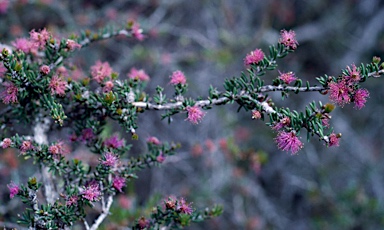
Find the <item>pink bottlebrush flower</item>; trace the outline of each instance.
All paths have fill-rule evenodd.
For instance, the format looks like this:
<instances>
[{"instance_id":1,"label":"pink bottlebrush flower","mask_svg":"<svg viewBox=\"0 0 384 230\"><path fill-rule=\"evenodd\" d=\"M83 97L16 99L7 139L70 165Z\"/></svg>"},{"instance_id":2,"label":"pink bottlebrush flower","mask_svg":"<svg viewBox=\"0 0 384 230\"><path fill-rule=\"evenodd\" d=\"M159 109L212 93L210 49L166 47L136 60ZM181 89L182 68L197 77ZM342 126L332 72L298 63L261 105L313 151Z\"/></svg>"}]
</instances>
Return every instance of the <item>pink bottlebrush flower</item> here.
<instances>
[{"instance_id":1,"label":"pink bottlebrush flower","mask_svg":"<svg viewBox=\"0 0 384 230\"><path fill-rule=\"evenodd\" d=\"M64 155L68 153L68 149L65 147L64 142L60 141L55 144L51 145L48 149L48 150L51 154L55 154L55 155L57 154Z\"/></svg>"},{"instance_id":2,"label":"pink bottlebrush flower","mask_svg":"<svg viewBox=\"0 0 384 230\"><path fill-rule=\"evenodd\" d=\"M186 78L183 72L182 72L178 70L174 72L173 72L171 76L170 75L171 81L170 79L170 84L175 85L181 84L185 85L186 83Z\"/></svg>"},{"instance_id":3,"label":"pink bottlebrush flower","mask_svg":"<svg viewBox=\"0 0 384 230\"><path fill-rule=\"evenodd\" d=\"M24 154L28 151L33 149L33 146L31 141L27 140L25 141L23 141L20 147L20 150L22 154Z\"/></svg>"},{"instance_id":4,"label":"pink bottlebrush flower","mask_svg":"<svg viewBox=\"0 0 384 230\"><path fill-rule=\"evenodd\" d=\"M42 30L39 31L41 32L37 32L34 30L33 29L30 33L30 40L33 46L43 49L45 46L51 35L45 28Z\"/></svg>"},{"instance_id":5,"label":"pink bottlebrush flower","mask_svg":"<svg viewBox=\"0 0 384 230\"><path fill-rule=\"evenodd\" d=\"M183 199L185 198L181 198L178 202L177 209L179 211L182 213L190 215L192 214L193 210L190 205L191 204L187 204L185 200Z\"/></svg>"},{"instance_id":6,"label":"pink bottlebrush flower","mask_svg":"<svg viewBox=\"0 0 384 230\"><path fill-rule=\"evenodd\" d=\"M329 147L334 146L339 146L339 138L337 134L333 133L329 135Z\"/></svg>"},{"instance_id":7,"label":"pink bottlebrush flower","mask_svg":"<svg viewBox=\"0 0 384 230\"><path fill-rule=\"evenodd\" d=\"M322 121L322 125L325 127L329 127L330 126L329 121L330 119L326 117L324 117L320 120Z\"/></svg>"},{"instance_id":8,"label":"pink bottlebrush flower","mask_svg":"<svg viewBox=\"0 0 384 230\"><path fill-rule=\"evenodd\" d=\"M6 72L7 72L7 68L4 67L3 63L0 63L0 78L3 78Z\"/></svg>"},{"instance_id":9,"label":"pink bottlebrush flower","mask_svg":"<svg viewBox=\"0 0 384 230\"><path fill-rule=\"evenodd\" d=\"M252 119L260 119L261 118L261 114L260 111L256 110L253 110L252 113Z\"/></svg>"},{"instance_id":10,"label":"pink bottlebrush flower","mask_svg":"<svg viewBox=\"0 0 384 230\"><path fill-rule=\"evenodd\" d=\"M1 145L2 145L2 148L5 149L10 147L12 143L12 140L9 138L4 138L4 139Z\"/></svg>"},{"instance_id":11,"label":"pink bottlebrush flower","mask_svg":"<svg viewBox=\"0 0 384 230\"><path fill-rule=\"evenodd\" d=\"M13 182L12 182L6 186L9 188L10 192L10 197L11 199L15 197L14 196L18 194L19 190L19 186Z\"/></svg>"},{"instance_id":12,"label":"pink bottlebrush flower","mask_svg":"<svg viewBox=\"0 0 384 230\"><path fill-rule=\"evenodd\" d=\"M12 102L13 103L17 103L18 101L17 97L18 89L13 83L9 82L5 82L3 85L6 87L5 91L1 93L2 100L4 104L8 104Z\"/></svg>"},{"instance_id":13,"label":"pink bottlebrush flower","mask_svg":"<svg viewBox=\"0 0 384 230\"><path fill-rule=\"evenodd\" d=\"M114 85L113 81L106 81L104 85L103 90L104 93L108 93L109 92L113 89Z\"/></svg>"},{"instance_id":14,"label":"pink bottlebrush flower","mask_svg":"<svg viewBox=\"0 0 384 230\"><path fill-rule=\"evenodd\" d=\"M140 41L144 40L145 37L144 36L142 33L143 31L140 27L140 23L139 25L136 21L132 26L132 33L133 37L137 38L136 39Z\"/></svg>"},{"instance_id":15,"label":"pink bottlebrush flower","mask_svg":"<svg viewBox=\"0 0 384 230\"><path fill-rule=\"evenodd\" d=\"M155 145L159 145L162 143L158 140L159 139L153 136L150 137L148 137L146 141L148 142L146 143L150 143Z\"/></svg>"},{"instance_id":16,"label":"pink bottlebrush flower","mask_svg":"<svg viewBox=\"0 0 384 230\"><path fill-rule=\"evenodd\" d=\"M90 183L90 185L89 185L83 189L82 193L82 197L92 202L95 201L99 200L100 197L102 193L101 193L99 185L98 186L97 182L93 182L95 183Z\"/></svg>"},{"instance_id":17,"label":"pink bottlebrush flower","mask_svg":"<svg viewBox=\"0 0 384 230\"><path fill-rule=\"evenodd\" d=\"M73 195L69 197L66 202L66 206L78 205L77 204L78 200L78 196L74 195Z\"/></svg>"},{"instance_id":18,"label":"pink bottlebrush flower","mask_svg":"<svg viewBox=\"0 0 384 230\"><path fill-rule=\"evenodd\" d=\"M138 225L140 229L147 229L150 225L149 219L148 221L145 217L141 217L138 221Z\"/></svg>"},{"instance_id":19,"label":"pink bottlebrush flower","mask_svg":"<svg viewBox=\"0 0 384 230\"><path fill-rule=\"evenodd\" d=\"M289 117L285 117L283 118L271 128L274 130L279 130L286 126L289 126L290 124L290 119Z\"/></svg>"},{"instance_id":20,"label":"pink bottlebrush flower","mask_svg":"<svg viewBox=\"0 0 384 230\"><path fill-rule=\"evenodd\" d=\"M349 75L345 76L345 78L349 83L352 82L359 82L361 78L361 74L359 70L357 70L357 66L356 68L355 64L352 64L352 69L348 66L347 65L348 74Z\"/></svg>"},{"instance_id":21,"label":"pink bottlebrush flower","mask_svg":"<svg viewBox=\"0 0 384 230\"><path fill-rule=\"evenodd\" d=\"M0 0L0 14L4 14L6 13L10 3L10 0Z\"/></svg>"},{"instance_id":22,"label":"pink bottlebrush flower","mask_svg":"<svg viewBox=\"0 0 384 230\"><path fill-rule=\"evenodd\" d=\"M130 78L136 80L145 81L149 81L150 79L150 77L146 74L144 70L140 69L141 70L137 70L136 68L131 68L129 73L126 75Z\"/></svg>"},{"instance_id":23,"label":"pink bottlebrush flower","mask_svg":"<svg viewBox=\"0 0 384 230\"><path fill-rule=\"evenodd\" d=\"M205 113L197 106L192 106L194 107L188 106L186 109L188 113L188 116L186 120L187 120L194 124L198 124L203 118L205 115Z\"/></svg>"},{"instance_id":24,"label":"pink bottlebrush flower","mask_svg":"<svg viewBox=\"0 0 384 230\"><path fill-rule=\"evenodd\" d=\"M168 199L164 201L165 207L166 209L175 210L176 208L176 206L177 198L173 196L169 196L171 197L168 197Z\"/></svg>"},{"instance_id":25,"label":"pink bottlebrush flower","mask_svg":"<svg viewBox=\"0 0 384 230\"><path fill-rule=\"evenodd\" d=\"M75 41L70 39L68 39L66 43L66 45L69 51L72 51L76 49L80 49L81 47L82 46Z\"/></svg>"},{"instance_id":26,"label":"pink bottlebrush flower","mask_svg":"<svg viewBox=\"0 0 384 230\"><path fill-rule=\"evenodd\" d=\"M330 95L329 96L331 101L337 104L342 107L346 104L350 102L349 89L347 83L343 80L344 81L336 82L331 82L329 85L329 91Z\"/></svg>"},{"instance_id":27,"label":"pink bottlebrush flower","mask_svg":"<svg viewBox=\"0 0 384 230\"><path fill-rule=\"evenodd\" d=\"M292 156L293 155L297 153L303 146L303 144L296 135L295 131L287 132L282 131L281 133L280 131L275 139L278 148L284 151L291 151Z\"/></svg>"},{"instance_id":28,"label":"pink bottlebrush flower","mask_svg":"<svg viewBox=\"0 0 384 230\"><path fill-rule=\"evenodd\" d=\"M107 154L106 152L101 160L101 164L105 166L111 167L115 167L118 163L119 162L119 158L114 154L111 152L107 152Z\"/></svg>"},{"instance_id":29,"label":"pink bottlebrush flower","mask_svg":"<svg viewBox=\"0 0 384 230\"><path fill-rule=\"evenodd\" d=\"M17 50L23 51L25 53L30 53L32 45L32 44L28 39L24 38L20 38L16 39L16 40L12 42L12 44L15 48Z\"/></svg>"},{"instance_id":30,"label":"pink bottlebrush flower","mask_svg":"<svg viewBox=\"0 0 384 230\"><path fill-rule=\"evenodd\" d=\"M117 176L113 178L113 187L120 192L122 192L122 189L125 185L125 178Z\"/></svg>"},{"instance_id":31,"label":"pink bottlebrush flower","mask_svg":"<svg viewBox=\"0 0 384 230\"><path fill-rule=\"evenodd\" d=\"M296 35L294 31L290 30L289 31L283 30L281 30L280 35L279 43L280 43L286 46L287 47L289 47L294 50L295 49L296 49L298 44L299 44L296 39Z\"/></svg>"},{"instance_id":32,"label":"pink bottlebrush flower","mask_svg":"<svg viewBox=\"0 0 384 230\"><path fill-rule=\"evenodd\" d=\"M354 95L353 98L355 104L354 108L359 109L360 109L364 106L366 102L368 97L369 97L369 93L368 90L359 88L361 89L359 89L356 90Z\"/></svg>"},{"instance_id":33,"label":"pink bottlebrush flower","mask_svg":"<svg viewBox=\"0 0 384 230\"><path fill-rule=\"evenodd\" d=\"M292 72L282 73L279 71L280 74L279 79L283 81L286 84L290 84L291 82L296 80L298 78L296 78L294 73Z\"/></svg>"},{"instance_id":34,"label":"pink bottlebrush flower","mask_svg":"<svg viewBox=\"0 0 384 230\"><path fill-rule=\"evenodd\" d=\"M123 139L119 139L117 135L114 135L106 139L103 143L103 145L107 147L108 148L112 148L116 149L120 148L124 146L124 141Z\"/></svg>"},{"instance_id":35,"label":"pink bottlebrush flower","mask_svg":"<svg viewBox=\"0 0 384 230\"><path fill-rule=\"evenodd\" d=\"M48 87L51 91L51 95L58 95L63 96L65 95L65 91L67 86L67 82L60 78L60 77L56 75L51 78L53 79L51 79Z\"/></svg>"},{"instance_id":36,"label":"pink bottlebrush flower","mask_svg":"<svg viewBox=\"0 0 384 230\"><path fill-rule=\"evenodd\" d=\"M263 60L265 55L261 49L255 49L255 50L246 55L246 57L244 59L244 64L247 65L256 64Z\"/></svg>"},{"instance_id":37,"label":"pink bottlebrush flower","mask_svg":"<svg viewBox=\"0 0 384 230\"><path fill-rule=\"evenodd\" d=\"M50 67L47 65L42 65L40 68L40 72L44 74L45 75L49 74L50 70Z\"/></svg>"},{"instance_id":38,"label":"pink bottlebrush flower","mask_svg":"<svg viewBox=\"0 0 384 230\"><path fill-rule=\"evenodd\" d=\"M102 83L106 78L108 79L112 78L110 77L113 71L111 67L108 62L105 62L97 61L95 65L91 66L91 74L95 81L99 83Z\"/></svg>"},{"instance_id":39,"label":"pink bottlebrush flower","mask_svg":"<svg viewBox=\"0 0 384 230\"><path fill-rule=\"evenodd\" d=\"M95 136L93 132L92 128L87 128L83 130L82 131L81 140L83 141L87 141L92 140Z\"/></svg>"},{"instance_id":40,"label":"pink bottlebrush flower","mask_svg":"<svg viewBox=\"0 0 384 230\"><path fill-rule=\"evenodd\" d=\"M163 163L164 162L166 158L162 152L160 152L160 154L156 157L156 161L160 163Z\"/></svg>"}]
</instances>

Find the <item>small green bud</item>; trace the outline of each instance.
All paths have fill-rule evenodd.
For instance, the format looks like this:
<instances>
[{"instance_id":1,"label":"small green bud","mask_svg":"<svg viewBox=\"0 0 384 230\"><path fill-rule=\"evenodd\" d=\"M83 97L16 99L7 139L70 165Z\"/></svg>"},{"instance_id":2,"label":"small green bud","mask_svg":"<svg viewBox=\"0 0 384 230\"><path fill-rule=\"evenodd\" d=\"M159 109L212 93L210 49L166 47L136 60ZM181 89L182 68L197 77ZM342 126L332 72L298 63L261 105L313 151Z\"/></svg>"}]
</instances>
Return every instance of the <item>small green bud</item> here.
<instances>
[{"instance_id":1,"label":"small green bud","mask_svg":"<svg viewBox=\"0 0 384 230\"><path fill-rule=\"evenodd\" d=\"M333 104L328 103L323 106L326 113L330 113L331 112L335 109L335 105Z\"/></svg>"},{"instance_id":2,"label":"small green bud","mask_svg":"<svg viewBox=\"0 0 384 230\"><path fill-rule=\"evenodd\" d=\"M379 64L381 60L381 58L376 56L374 56L372 60L373 63L375 64Z\"/></svg>"}]
</instances>

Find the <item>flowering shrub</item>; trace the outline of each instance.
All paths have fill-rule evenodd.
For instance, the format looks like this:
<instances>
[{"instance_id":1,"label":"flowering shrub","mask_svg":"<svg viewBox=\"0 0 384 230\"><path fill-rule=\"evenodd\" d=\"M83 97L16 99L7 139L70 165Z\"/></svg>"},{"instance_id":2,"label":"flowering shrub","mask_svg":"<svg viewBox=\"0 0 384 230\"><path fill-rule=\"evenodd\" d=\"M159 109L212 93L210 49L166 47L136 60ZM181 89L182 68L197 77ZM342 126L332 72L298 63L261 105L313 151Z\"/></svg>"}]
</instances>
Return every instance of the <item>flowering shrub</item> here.
<instances>
[{"instance_id":1,"label":"flowering shrub","mask_svg":"<svg viewBox=\"0 0 384 230\"><path fill-rule=\"evenodd\" d=\"M137 22L129 22L124 29L116 30L107 30L96 33L87 32L69 38L57 39L45 29L31 31L29 39L24 38L13 41L13 49L3 49L1 54L3 82L2 101L7 105L6 110L2 113L3 137L2 147L18 149L21 157L32 160L43 171L49 169L40 182L33 177L26 181L27 185L19 185L13 182L9 183L10 198L18 198L29 207L19 218L19 223L35 229L66 228L73 226L77 222L82 221L86 229L96 229L108 215L114 198L126 186L126 182L136 178L137 171L150 166L162 164L167 157L176 153L178 144L162 142L155 137L148 137L147 142L148 154L128 159L127 154L132 147L117 135L111 136L103 139L101 134L105 128L107 119L114 120L132 135L132 139L138 139L137 131L137 117L149 110L164 110L162 118L171 121L171 117L180 113L185 115L185 120L197 125L203 120L207 110L215 106L237 103L240 109L250 112L249 118L267 120L267 124L276 134L276 146L281 150L296 154L305 146L298 135L305 130L308 138L315 135L328 146L338 146L341 134L335 133L328 123L331 118L330 114L334 108L333 104L312 101L303 112L277 107L266 93L280 91L283 98L288 97L288 93L303 93L316 91L329 96L330 100L338 106L354 103L357 110L363 108L370 93L360 85L369 78L376 78L384 73L379 58L374 58L372 63L348 66L338 77L328 76L317 77L317 84L306 82L304 87L301 79L291 72L283 73L268 84L263 81L263 75L277 68L277 60L286 56L299 47L293 31L281 30L281 36L276 45L271 45L267 56L261 49L256 49L244 57L244 63L247 71L239 76L224 80L224 91L220 92L212 86L206 97L192 98L187 96L188 78L179 69L171 74L169 84L174 87L174 96L168 99L159 85L156 89L156 95L150 96L145 92L146 82L150 81L150 77L141 69L132 68L125 79L120 77L107 62L97 61L90 69L88 78L77 80L72 78L66 60L71 54L92 43L121 35L134 38L141 42L145 37ZM182 198L170 197L153 209L150 216L141 218L131 225L132 229L160 228L160 226L181 227L220 215L223 209L218 205L200 212L192 207L191 203ZM80 159L68 159L67 155L70 151L62 139L48 144L46 136L50 133L65 128L71 130L71 141L84 144L93 152L99 156L99 161L93 166L85 165ZM11 125L16 122L20 122L34 127L32 136L8 135ZM87 206L94 208L99 203L102 210L96 218L89 220ZM53 186L52 177L61 182ZM44 191L44 196L38 193Z\"/></svg>"}]
</instances>

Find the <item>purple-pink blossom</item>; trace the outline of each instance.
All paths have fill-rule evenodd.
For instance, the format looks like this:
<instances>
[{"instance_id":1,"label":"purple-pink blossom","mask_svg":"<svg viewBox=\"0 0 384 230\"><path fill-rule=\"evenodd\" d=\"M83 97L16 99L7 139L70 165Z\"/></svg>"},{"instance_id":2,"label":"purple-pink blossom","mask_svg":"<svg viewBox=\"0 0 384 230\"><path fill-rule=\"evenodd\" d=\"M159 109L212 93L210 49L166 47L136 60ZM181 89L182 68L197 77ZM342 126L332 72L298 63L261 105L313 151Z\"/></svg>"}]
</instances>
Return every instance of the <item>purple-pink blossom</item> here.
<instances>
[{"instance_id":1,"label":"purple-pink blossom","mask_svg":"<svg viewBox=\"0 0 384 230\"><path fill-rule=\"evenodd\" d=\"M342 107L346 104L350 102L349 89L347 83L343 80L339 82L331 82L329 85L329 97L331 101L337 104Z\"/></svg>"},{"instance_id":2,"label":"purple-pink blossom","mask_svg":"<svg viewBox=\"0 0 384 230\"><path fill-rule=\"evenodd\" d=\"M68 199L67 197L66 206L78 205L77 204L78 200L78 196L74 195L70 196Z\"/></svg>"},{"instance_id":3,"label":"purple-pink blossom","mask_svg":"<svg viewBox=\"0 0 384 230\"><path fill-rule=\"evenodd\" d=\"M119 139L117 135L114 135L108 138L103 142L104 146L106 146L108 148L112 148L116 149L120 148L124 146L124 141L123 139Z\"/></svg>"},{"instance_id":4,"label":"purple-pink blossom","mask_svg":"<svg viewBox=\"0 0 384 230\"><path fill-rule=\"evenodd\" d=\"M368 97L369 97L369 93L368 90L360 88L356 90L354 96L353 95L354 104L355 104L354 108L359 109L360 109L364 106L366 102Z\"/></svg>"},{"instance_id":5,"label":"purple-pink blossom","mask_svg":"<svg viewBox=\"0 0 384 230\"><path fill-rule=\"evenodd\" d=\"M263 60L265 55L261 49L255 49L255 50L247 54L245 58L244 59L244 64L247 65L256 64Z\"/></svg>"},{"instance_id":6,"label":"purple-pink blossom","mask_svg":"<svg viewBox=\"0 0 384 230\"><path fill-rule=\"evenodd\" d=\"M296 78L294 73L292 72L282 73L279 71L280 74L279 79L283 81L286 84L290 84L291 82L296 80L298 78Z\"/></svg>"},{"instance_id":7,"label":"purple-pink blossom","mask_svg":"<svg viewBox=\"0 0 384 230\"><path fill-rule=\"evenodd\" d=\"M92 128L87 128L83 130L82 129L81 140L83 141L87 141L92 140L95 136L93 132Z\"/></svg>"},{"instance_id":8,"label":"purple-pink blossom","mask_svg":"<svg viewBox=\"0 0 384 230\"><path fill-rule=\"evenodd\" d=\"M0 78L3 78L6 72L7 72L7 68L4 67L3 63L0 63Z\"/></svg>"},{"instance_id":9,"label":"purple-pink blossom","mask_svg":"<svg viewBox=\"0 0 384 230\"><path fill-rule=\"evenodd\" d=\"M180 211L182 213L190 215L192 214L193 210L190 204L187 203L184 198L182 198L178 201L177 210Z\"/></svg>"},{"instance_id":10,"label":"purple-pink blossom","mask_svg":"<svg viewBox=\"0 0 384 230\"><path fill-rule=\"evenodd\" d=\"M290 30L289 31L283 30L281 30L280 35L279 43L280 43L286 46L287 47L289 47L294 50L295 49L296 49L298 44L299 44L296 39L296 35L294 31Z\"/></svg>"},{"instance_id":11,"label":"purple-pink blossom","mask_svg":"<svg viewBox=\"0 0 384 230\"><path fill-rule=\"evenodd\" d=\"M355 64L352 64L352 70L348 65L347 67L348 75L345 76L345 78L349 83L354 82L359 82L361 78L361 74L359 70L357 70L357 66L356 68Z\"/></svg>"},{"instance_id":12,"label":"purple-pink blossom","mask_svg":"<svg viewBox=\"0 0 384 230\"><path fill-rule=\"evenodd\" d=\"M123 177L115 176L113 179L113 187L120 192L122 192L122 189L125 185L125 178Z\"/></svg>"},{"instance_id":13,"label":"purple-pink blossom","mask_svg":"<svg viewBox=\"0 0 384 230\"><path fill-rule=\"evenodd\" d=\"M95 65L91 66L91 75L96 82L101 83L107 78L108 79L112 78L110 77L113 71L111 67L108 62L101 62L100 60L96 62Z\"/></svg>"},{"instance_id":14,"label":"purple-pink blossom","mask_svg":"<svg viewBox=\"0 0 384 230\"><path fill-rule=\"evenodd\" d=\"M1 95L3 103L6 104L13 103L17 103L18 101L17 97L18 89L13 83L9 82L5 82L3 85L6 87L5 91L2 92Z\"/></svg>"},{"instance_id":15,"label":"purple-pink blossom","mask_svg":"<svg viewBox=\"0 0 384 230\"><path fill-rule=\"evenodd\" d=\"M68 39L66 43L66 45L69 51L72 51L76 49L80 49L81 47L82 46L75 41L70 39Z\"/></svg>"},{"instance_id":16,"label":"purple-pink blossom","mask_svg":"<svg viewBox=\"0 0 384 230\"><path fill-rule=\"evenodd\" d=\"M261 114L260 111L256 110L253 110L252 113L252 119L260 119L261 118Z\"/></svg>"},{"instance_id":17,"label":"purple-pink blossom","mask_svg":"<svg viewBox=\"0 0 384 230\"><path fill-rule=\"evenodd\" d=\"M82 193L82 197L92 202L95 201L96 201L100 198L101 194L100 188L97 182L92 182L94 183L91 183L83 189Z\"/></svg>"},{"instance_id":18,"label":"purple-pink blossom","mask_svg":"<svg viewBox=\"0 0 384 230\"><path fill-rule=\"evenodd\" d=\"M108 93L113 90L114 85L113 81L109 80L110 81L106 81L104 84L103 91L104 93Z\"/></svg>"},{"instance_id":19,"label":"purple-pink blossom","mask_svg":"<svg viewBox=\"0 0 384 230\"><path fill-rule=\"evenodd\" d=\"M12 143L12 140L9 138L4 138L3 142L2 143L2 148L5 149L10 147Z\"/></svg>"},{"instance_id":20,"label":"purple-pink blossom","mask_svg":"<svg viewBox=\"0 0 384 230\"><path fill-rule=\"evenodd\" d=\"M286 126L289 126L290 124L290 118L288 117L283 117L283 118L271 128L274 130L279 130Z\"/></svg>"},{"instance_id":21,"label":"purple-pink blossom","mask_svg":"<svg viewBox=\"0 0 384 230\"><path fill-rule=\"evenodd\" d=\"M50 72L50 67L47 65L42 65L40 68L40 72L45 75L49 74Z\"/></svg>"},{"instance_id":22,"label":"purple-pink blossom","mask_svg":"<svg viewBox=\"0 0 384 230\"><path fill-rule=\"evenodd\" d=\"M105 166L111 167L115 167L118 163L119 159L115 154L111 152L108 152L104 154L102 159L101 160L101 164Z\"/></svg>"},{"instance_id":23,"label":"purple-pink blossom","mask_svg":"<svg viewBox=\"0 0 384 230\"><path fill-rule=\"evenodd\" d=\"M29 33L30 35L30 42L31 42L33 46L43 49L45 46L50 37L51 36L49 32L44 28L45 29L40 30L40 32L35 32L37 31L33 30Z\"/></svg>"},{"instance_id":24,"label":"purple-pink blossom","mask_svg":"<svg viewBox=\"0 0 384 230\"><path fill-rule=\"evenodd\" d=\"M138 70L135 68L131 68L129 73L126 75L131 79L142 81L149 81L150 79L150 78L145 72L143 69Z\"/></svg>"},{"instance_id":25,"label":"purple-pink blossom","mask_svg":"<svg viewBox=\"0 0 384 230\"><path fill-rule=\"evenodd\" d=\"M33 44L28 40L30 39L24 38L19 38L17 39L11 43L15 48L17 50L23 51L25 53L36 53L37 51L36 47L33 47Z\"/></svg>"},{"instance_id":26,"label":"purple-pink blossom","mask_svg":"<svg viewBox=\"0 0 384 230\"><path fill-rule=\"evenodd\" d=\"M171 76L170 75L171 81L170 79L170 84L175 85L181 84L185 85L186 83L186 78L183 72L182 72L178 70L174 72L173 72Z\"/></svg>"},{"instance_id":27,"label":"purple-pink blossom","mask_svg":"<svg viewBox=\"0 0 384 230\"><path fill-rule=\"evenodd\" d=\"M10 0L0 0L0 14L4 14L6 13L9 6Z\"/></svg>"},{"instance_id":28,"label":"purple-pink blossom","mask_svg":"<svg viewBox=\"0 0 384 230\"><path fill-rule=\"evenodd\" d=\"M10 197L11 199L15 197L14 196L18 194L19 190L19 186L13 182L12 182L6 186L9 188L10 192Z\"/></svg>"},{"instance_id":29,"label":"purple-pink blossom","mask_svg":"<svg viewBox=\"0 0 384 230\"><path fill-rule=\"evenodd\" d=\"M144 31L140 28L140 24L136 22L134 22L132 26L132 33L133 37L134 37L138 40L140 41L144 40L145 37L144 36L142 33Z\"/></svg>"},{"instance_id":30,"label":"purple-pink blossom","mask_svg":"<svg viewBox=\"0 0 384 230\"><path fill-rule=\"evenodd\" d=\"M33 146L31 141L27 140L25 141L23 141L20 147L20 150L22 154L24 154L28 151L33 149Z\"/></svg>"},{"instance_id":31,"label":"purple-pink blossom","mask_svg":"<svg viewBox=\"0 0 384 230\"><path fill-rule=\"evenodd\" d=\"M156 157L156 161L160 163L163 163L164 162L166 158L162 152L160 152L160 154Z\"/></svg>"},{"instance_id":32,"label":"purple-pink blossom","mask_svg":"<svg viewBox=\"0 0 384 230\"><path fill-rule=\"evenodd\" d=\"M148 137L146 141L148 142L146 143L150 143L156 145L160 145L161 143L157 137L151 136L149 137Z\"/></svg>"},{"instance_id":33,"label":"purple-pink blossom","mask_svg":"<svg viewBox=\"0 0 384 230\"><path fill-rule=\"evenodd\" d=\"M185 119L187 120L194 124L198 124L203 118L205 115L205 114L201 109L200 107L196 106L188 106L186 109L188 113L188 117Z\"/></svg>"},{"instance_id":34,"label":"purple-pink blossom","mask_svg":"<svg viewBox=\"0 0 384 230\"><path fill-rule=\"evenodd\" d=\"M67 86L67 82L59 77L60 76L54 75L50 81L48 88L51 90L51 94L54 95L58 95L63 96L65 95L65 91Z\"/></svg>"},{"instance_id":35,"label":"purple-pink blossom","mask_svg":"<svg viewBox=\"0 0 384 230\"><path fill-rule=\"evenodd\" d=\"M60 141L55 144L51 145L48 149L48 150L51 154L55 154L55 155L57 154L64 155L68 153L68 150L64 144L64 142Z\"/></svg>"},{"instance_id":36,"label":"purple-pink blossom","mask_svg":"<svg viewBox=\"0 0 384 230\"><path fill-rule=\"evenodd\" d=\"M333 133L329 135L329 147L334 146L339 146L339 138L337 134Z\"/></svg>"},{"instance_id":37,"label":"purple-pink blossom","mask_svg":"<svg viewBox=\"0 0 384 230\"><path fill-rule=\"evenodd\" d=\"M275 139L278 148L284 151L290 151L292 155L296 154L303 146L303 144L298 137L297 137L295 132L293 131L289 132L281 131L281 133L280 131Z\"/></svg>"}]
</instances>

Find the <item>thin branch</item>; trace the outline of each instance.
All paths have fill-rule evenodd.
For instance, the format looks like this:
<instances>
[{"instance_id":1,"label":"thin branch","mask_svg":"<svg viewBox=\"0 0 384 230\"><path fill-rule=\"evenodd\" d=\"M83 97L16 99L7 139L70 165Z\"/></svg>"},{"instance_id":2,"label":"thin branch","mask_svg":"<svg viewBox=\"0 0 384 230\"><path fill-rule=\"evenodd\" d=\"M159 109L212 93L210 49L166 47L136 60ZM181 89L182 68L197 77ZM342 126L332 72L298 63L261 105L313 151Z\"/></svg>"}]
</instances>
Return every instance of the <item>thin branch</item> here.
<instances>
[{"instance_id":1,"label":"thin branch","mask_svg":"<svg viewBox=\"0 0 384 230\"><path fill-rule=\"evenodd\" d=\"M107 199L107 204L102 204L103 207L102 212L91 227L87 226L88 225L87 223L86 228L88 230L96 230L103 221L109 214L109 210L113 202L113 196L111 195L109 195ZM86 222L84 223L86 224Z\"/></svg>"}]
</instances>

